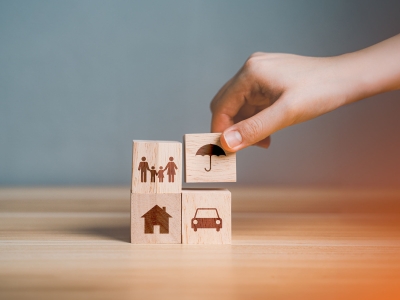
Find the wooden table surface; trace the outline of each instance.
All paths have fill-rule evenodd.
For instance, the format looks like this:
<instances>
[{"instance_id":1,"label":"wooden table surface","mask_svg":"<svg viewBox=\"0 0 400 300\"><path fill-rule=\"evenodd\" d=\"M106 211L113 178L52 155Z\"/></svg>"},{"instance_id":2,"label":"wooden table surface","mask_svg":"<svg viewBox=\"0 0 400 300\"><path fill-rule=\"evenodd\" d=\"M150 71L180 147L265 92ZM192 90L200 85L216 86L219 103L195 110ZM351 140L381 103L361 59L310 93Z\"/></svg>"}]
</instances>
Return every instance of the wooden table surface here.
<instances>
[{"instance_id":1,"label":"wooden table surface","mask_svg":"<svg viewBox=\"0 0 400 300\"><path fill-rule=\"evenodd\" d=\"M400 299L400 190L281 189L277 188L232 188L233 202L233 245L194 246L190 245L133 245L129 243L129 188L0 188L0 299Z\"/></svg>"}]
</instances>

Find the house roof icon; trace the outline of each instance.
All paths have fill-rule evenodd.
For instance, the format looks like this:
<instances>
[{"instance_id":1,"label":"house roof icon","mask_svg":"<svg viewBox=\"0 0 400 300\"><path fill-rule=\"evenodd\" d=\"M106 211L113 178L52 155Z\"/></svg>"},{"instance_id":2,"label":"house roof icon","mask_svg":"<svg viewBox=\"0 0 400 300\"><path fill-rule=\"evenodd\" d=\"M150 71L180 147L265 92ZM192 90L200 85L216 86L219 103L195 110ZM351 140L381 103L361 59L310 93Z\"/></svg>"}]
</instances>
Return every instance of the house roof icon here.
<instances>
[{"instance_id":1,"label":"house roof icon","mask_svg":"<svg viewBox=\"0 0 400 300\"><path fill-rule=\"evenodd\" d=\"M173 217L166 212L166 207L161 208L157 205L156 205L152 208L141 217L145 219L144 222L145 224L144 229L145 229L144 233L147 234L153 234L154 232L154 226L159 224L160 228L160 234L168 234L169 232L169 218Z\"/></svg>"}]
</instances>

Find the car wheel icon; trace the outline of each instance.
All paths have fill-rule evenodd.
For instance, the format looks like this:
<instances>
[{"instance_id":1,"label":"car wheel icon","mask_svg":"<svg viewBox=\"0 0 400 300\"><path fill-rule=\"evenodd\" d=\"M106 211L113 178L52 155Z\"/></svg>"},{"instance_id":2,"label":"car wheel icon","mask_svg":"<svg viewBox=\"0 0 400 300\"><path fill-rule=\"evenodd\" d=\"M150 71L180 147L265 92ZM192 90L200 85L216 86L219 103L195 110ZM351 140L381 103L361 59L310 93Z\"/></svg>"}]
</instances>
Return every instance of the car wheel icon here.
<instances>
[{"instance_id":1,"label":"car wheel icon","mask_svg":"<svg viewBox=\"0 0 400 300\"><path fill-rule=\"evenodd\" d=\"M197 231L197 228L198 220L194 218L192 220L192 228L195 230L193 231Z\"/></svg>"}]
</instances>

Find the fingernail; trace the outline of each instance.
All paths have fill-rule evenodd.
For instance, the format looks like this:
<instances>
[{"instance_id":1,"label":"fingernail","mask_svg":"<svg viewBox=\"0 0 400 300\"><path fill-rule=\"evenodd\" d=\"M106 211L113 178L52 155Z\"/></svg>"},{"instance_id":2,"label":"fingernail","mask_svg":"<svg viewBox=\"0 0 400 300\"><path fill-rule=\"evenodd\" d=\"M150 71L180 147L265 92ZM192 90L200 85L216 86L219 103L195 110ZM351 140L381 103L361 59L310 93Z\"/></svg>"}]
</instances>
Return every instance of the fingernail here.
<instances>
[{"instance_id":1,"label":"fingernail","mask_svg":"<svg viewBox=\"0 0 400 300\"><path fill-rule=\"evenodd\" d=\"M241 144L242 142L242 138L241 134L237 131L231 131L229 132L224 134L224 136L225 140L230 148L233 148Z\"/></svg>"}]
</instances>

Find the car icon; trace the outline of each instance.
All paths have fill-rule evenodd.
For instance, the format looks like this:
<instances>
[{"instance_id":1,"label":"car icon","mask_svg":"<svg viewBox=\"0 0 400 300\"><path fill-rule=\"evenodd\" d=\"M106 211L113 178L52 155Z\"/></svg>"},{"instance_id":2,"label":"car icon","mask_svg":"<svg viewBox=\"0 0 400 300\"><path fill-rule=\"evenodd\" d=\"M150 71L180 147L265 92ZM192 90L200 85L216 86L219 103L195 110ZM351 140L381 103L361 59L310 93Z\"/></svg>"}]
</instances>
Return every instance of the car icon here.
<instances>
[{"instance_id":1,"label":"car icon","mask_svg":"<svg viewBox=\"0 0 400 300\"><path fill-rule=\"evenodd\" d=\"M198 228L215 228L219 232L222 227L222 220L219 216L218 212L216 208L197 208L194 217L191 221L191 226L196 232ZM204 217L197 217L198 213L200 216L202 215L202 211L214 211L215 213L215 217L211 217L203 218ZM213 214L212 212L210 213Z\"/></svg>"}]
</instances>

